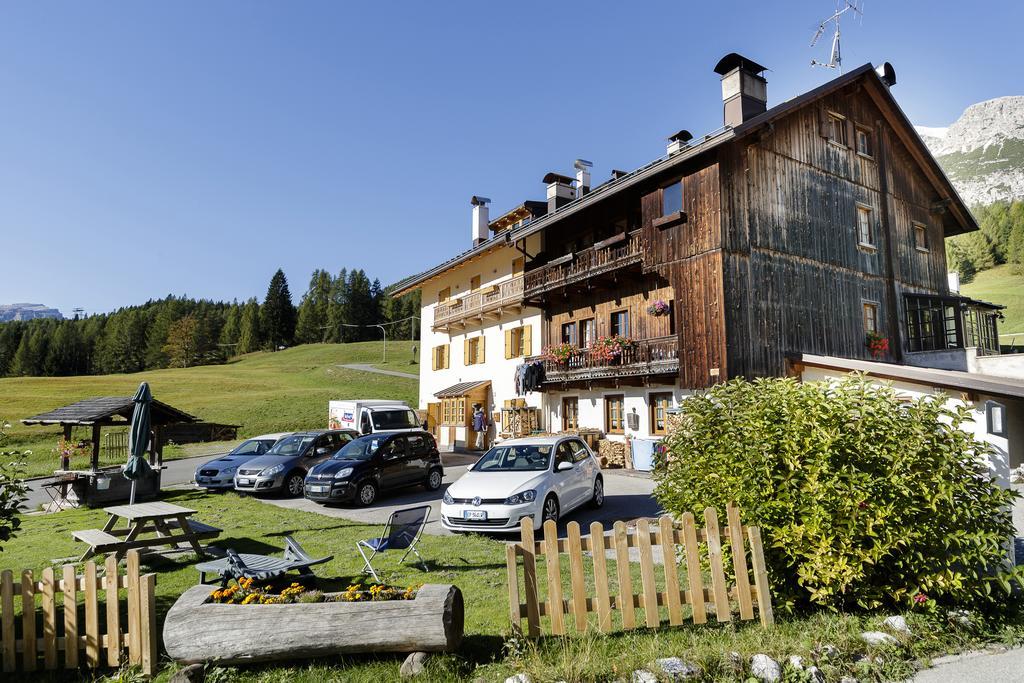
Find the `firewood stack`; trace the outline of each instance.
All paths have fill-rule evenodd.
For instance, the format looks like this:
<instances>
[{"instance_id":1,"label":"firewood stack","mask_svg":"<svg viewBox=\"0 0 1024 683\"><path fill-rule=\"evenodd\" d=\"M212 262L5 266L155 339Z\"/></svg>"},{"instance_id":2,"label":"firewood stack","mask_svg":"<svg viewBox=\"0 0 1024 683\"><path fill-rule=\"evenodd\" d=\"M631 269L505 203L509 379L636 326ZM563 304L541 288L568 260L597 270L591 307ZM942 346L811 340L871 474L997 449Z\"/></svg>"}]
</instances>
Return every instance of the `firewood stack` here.
<instances>
[{"instance_id":1,"label":"firewood stack","mask_svg":"<svg viewBox=\"0 0 1024 683\"><path fill-rule=\"evenodd\" d=\"M624 468L628 465L626 453L627 444L621 442L602 439L598 443L598 452L600 461L602 468Z\"/></svg>"}]
</instances>

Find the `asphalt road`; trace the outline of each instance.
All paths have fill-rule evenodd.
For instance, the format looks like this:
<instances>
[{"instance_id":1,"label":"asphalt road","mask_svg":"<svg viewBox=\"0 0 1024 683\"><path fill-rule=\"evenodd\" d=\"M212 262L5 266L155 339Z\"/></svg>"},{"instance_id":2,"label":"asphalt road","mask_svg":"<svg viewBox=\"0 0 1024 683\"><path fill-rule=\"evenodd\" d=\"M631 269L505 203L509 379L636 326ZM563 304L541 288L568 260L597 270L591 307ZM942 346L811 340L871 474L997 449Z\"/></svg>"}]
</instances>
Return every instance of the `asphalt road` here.
<instances>
[{"instance_id":1,"label":"asphalt road","mask_svg":"<svg viewBox=\"0 0 1024 683\"><path fill-rule=\"evenodd\" d=\"M910 683L958 683L962 681L974 681L978 683L1019 683L1024 677L1024 648L1015 648L1004 652L994 653L972 653L942 658L934 660L932 668L919 672Z\"/></svg>"}]
</instances>

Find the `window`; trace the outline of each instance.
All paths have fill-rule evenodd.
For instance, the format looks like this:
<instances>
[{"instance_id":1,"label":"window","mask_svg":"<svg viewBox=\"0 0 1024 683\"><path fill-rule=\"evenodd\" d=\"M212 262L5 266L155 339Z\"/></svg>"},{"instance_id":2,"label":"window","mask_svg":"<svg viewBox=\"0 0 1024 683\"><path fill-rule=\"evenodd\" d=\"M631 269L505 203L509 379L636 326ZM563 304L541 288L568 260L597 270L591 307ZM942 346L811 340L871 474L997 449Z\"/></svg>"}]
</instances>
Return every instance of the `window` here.
<instances>
[{"instance_id":1,"label":"window","mask_svg":"<svg viewBox=\"0 0 1024 683\"><path fill-rule=\"evenodd\" d=\"M872 208L867 206L858 204L857 209L857 220L858 242L860 246L874 248L874 237L873 214Z\"/></svg>"},{"instance_id":2,"label":"window","mask_svg":"<svg viewBox=\"0 0 1024 683\"><path fill-rule=\"evenodd\" d=\"M564 441L558 445L556 452L555 469L556 467L556 472L558 467L562 462L571 464L574 462L573 451L570 447L569 442Z\"/></svg>"},{"instance_id":3,"label":"window","mask_svg":"<svg viewBox=\"0 0 1024 683\"><path fill-rule=\"evenodd\" d=\"M586 446L579 440L574 439L568 442L570 450L572 451L574 463L579 463L588 458L590 454Z\"/></svg>"},{"instance_id":4,"label":"window","mask_svg":"<svg viewBox=\"0 0 1024 683\"><path fill-rule=\"evenodd\" d=\"M839 114L832 112L828 112L826 123L826 136L829 141L845 147L847 146L846 123L846 118Z\"/></svg>"},{"instance_id":5,"label":"window","mask_svg":"<svg viewBox=\"0 0 1024 683\"><path fill-rule=\"evenodd\" d=\"M439 291L438 296L438 303L446 303L450 300L451 296L451 287L447 287Z\"/></svg>"},{"instance_id":6,"label":"window","mask_svg":"<svg viewBox=\"0 0 1024 683\"><path fill-rule=\"evenodd\" d=\"M855 133L856 137L856 151L859 155L871 158L873 155L873 147L872 132L866 128L858 126Z\"/></svg>"},{"instance_id":7,"label":"window","mask_svg":"<svg viewBox=\"0 0 1024 683\"><path fill-rule=\"evenodd\" d=\"M449 344L445 344L433 347L432 358L432 370L449 369Z\"/></svg>"},{"instance_id":8,"label":"window","mask_svg":"<svg viewBox=\"0 0 1024 683\"><path fill-rule=\"evenodd\" d=\"M566 431L578 429L578 418L579 410L577 397L564 397L562 400L562 430Z\"/></svg>"},{"instance_id":9,"label":"window","mask_svg":"<svg viewBox=\"0 0 1024 683\"><path fill-rule=\"evenodd\" d=\"M669 216L678 213L682 211L682 182L678 181L663 188L662 195L662 216Z\"/></svg>"},{"instance_id":10,"label":"window","mask_svg":"<svg viewBox=\"0 0 1024 683\"><path fill-rule=\"evenodd\" d=\"M863 314L863 320L864 328L866 333L874 333L878 332L878 303L866 302L862 302Z\"/></svg>"},{"instance_id":11,"label":"window","mask_svg":"<svg viewBox=\"0 0 1024 683\"><path fill-rule=\"evenodd\" d=\"M667 434L667 423L668 411L672 405L672 394L669 392L652 393L649 397L651 433L655 435L663 435Z\"/></svg>"},{"instance_id":12,"label":"window","mask_svg":"<svg viewBox=\"0 0 1024 683\"><path fill-rule=\"evenodd\" d=\"M473 338L464 340L464 364L466 366L485 363L485 340L483 336L479 336Z\"/></svg>"},{"instance_id":13,"label":"window","mask_svg":"<svg viewBox=\"0 0 1024 683\"><path fill-rule=\"evenodd\" d=\"M524 271L524 263L525 265L524 257L519 257L514 259L512 263L512 275L517 276L522 275Z\"/></svg>"},{"instance_id":14,"label":"window","mask_svg":"<svg viewBox=\"0 0 1024 683\"><path fill-rule=\"evenodd\" d=\"M470 291L475 292L480 289L481 279L481 275L475 275L470 278Z\"/></svg>"},{"instance_id":15,"label":"window","mask_svg":"<svg viewBox=\"0 0 1024 683\"><path fill-rule=\"evenodd\" d=\"M990 400L986 401L987 431L991 434L998 436L1007 436L1005 421L1005 405Z\"/></svg>"},{"instance_id":16,"label":"window","mask_svg":"<svg viewBox=\"0 0 1024 683\"><path fill-rule=\"evenodd\" d=\"M595 320L592 318L584 319L579 321L579 342L581 347L586 348L590 346L596 338L596 333Z\"/></svg>"},{"instance_id":17,"label":"window","mask_svg":"<svg viewBox=\"0 0 1024 683\"><path fill-rule=\"evenodd\" d=\"M620 310L612 313L610 323L611 336L621 336L625 337L629 335L629 314L628 310Z\"/></svg>"},{"instance_id":18,"label":"window","mask_svg":"<svg viewBox=\"0 0 1024 683\"><path fill-rule=\"evenodd\" d=\"M620 434L624 433L624 422L625 416L623 395L613 395L605 397L605 432L611 434Z\"/></svg>"},{"instance_id":19,"label":"window","mask_svg":"<svg viewBox=\"0 0 1024 683\"><path fill-rule=\"evenodd\" d=\"M442 423L449 425L459 425L465 423L465 397L459 397L442 399L441 413L442 417Z\"/></svg>"},{"instance_id":20,"label":"window","mask_svg":"<svg viewBox=\"0 0 1024 683\"><path fill-rule=\"evenodd\" d=\"M928 296L907 296L905 300L906 312L907 346L909 351L932 351L961 346L957 330L957 305L954 300Z\"/></svg>"},{"instance_id":21,"label":"window","mask_svg":"<svg viewBox=\"0 0 1024 683\"><path fill-rule=\"evenodd\" d=\"M505 358L510 359L522 356L528 356L532 354L532 325L526 325L506 330L505 333Z\"/></svg>"},{"instance_id":22,"label":"window","mask_svg":"<svg viewBox=\"0 0 1024 683\"><path fill-rule=\"evenodd\" d=\"M913 224L915 249L919 251L926 252L930 251L929 250L927 230L927 226L921 223L915 222Z\"/></svg>"},{"instance_id":23,"label":"window","mask_svg":"<svg viewBox=\"0 0 1024 683\"><path fill-rule=\"evenodd\" d=\"M407 438L409 451L411 455L418 456L422 456L429 453L429 448L425 438L421 435L412 435Z\"/></svg>"},{"instance_id":24,"label":"window","mask_svg":"<svg viewBox=\"0 0 1024 683\"><path fill-rule=\"evenodd\" d=\"M577 331L577 325L573 322L561 324L561 342L575 346L578 346Z\"/></svg>"}]
</instances>

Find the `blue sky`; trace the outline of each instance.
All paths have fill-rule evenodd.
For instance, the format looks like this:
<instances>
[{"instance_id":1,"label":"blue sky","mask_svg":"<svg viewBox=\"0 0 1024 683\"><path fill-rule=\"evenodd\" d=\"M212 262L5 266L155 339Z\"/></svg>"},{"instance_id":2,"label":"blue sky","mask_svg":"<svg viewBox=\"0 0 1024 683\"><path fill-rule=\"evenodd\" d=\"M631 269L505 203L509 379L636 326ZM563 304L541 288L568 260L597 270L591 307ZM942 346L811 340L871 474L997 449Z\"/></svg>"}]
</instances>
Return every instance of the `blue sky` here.
<instances>
[{"instance_id":1,"label":"blue sky","mask_svg":"<svg viewBox=\"0 0 1024 683\"><path fill-rule=\"evenodd\" d=\"M595 181L606 179L612 168L630 170L664 153L664 136L684 127L699 135L721 124L720 88L712 68L721 55L736 50L768 66L769 104L788 99L832 77L832 72L808 67L812 58L827 59L827 35L817 51L807 47L816 25L835 7L831 1L694 3L672 2L507 3L29 2L3 4L0 18L0 303L28 301L101 312L171 293L217 299L261 297L275 268L283 267L297 302L314 268L360 267L386 284L450 257L470 244L470 195L492 197L492 216L545 191L540 179L549 170L568 172L577 156L593 160ZM889 60L900 79L893 92L915 124L948 125L972 102L1024 92L1024 52L1019 48L1024 5L1014 2L867 2L865 20L843 24L845 66Z\"/></svg>"}]
</instances>

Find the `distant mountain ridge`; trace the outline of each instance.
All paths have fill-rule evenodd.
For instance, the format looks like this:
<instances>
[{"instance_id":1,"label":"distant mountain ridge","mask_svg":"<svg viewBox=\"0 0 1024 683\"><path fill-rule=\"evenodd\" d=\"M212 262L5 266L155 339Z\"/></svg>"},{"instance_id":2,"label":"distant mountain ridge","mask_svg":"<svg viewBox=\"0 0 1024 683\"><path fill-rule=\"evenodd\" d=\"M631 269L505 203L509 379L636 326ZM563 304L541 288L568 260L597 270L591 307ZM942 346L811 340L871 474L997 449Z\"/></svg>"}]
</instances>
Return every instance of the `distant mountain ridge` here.
<instances>
[{"instance_id":1,"label":"distant mountain ridge","mask_svg":"<svg viewBox=\"0 0 1024 683\"><path fill-rule=\"evenodd\" d=\"M63 319L64 317L59 310L41 304L23 303L17 303L13 304L0 304L0 322L18 321L22 321L40 318L48 318Z\"/></svg>"},{"instance_id":2,"label":"distant mountain ridge","mask_svg":"<svg viewBox=\"0 0 1024 683\"><path fill-rule=\"evenodd\" d=\"M1006 96L970 105L957 120L947 127L916 126L917 130L968 205L987 205L994 202L1024 199L1024 96Z\"/></svg>"}]
</instances>

